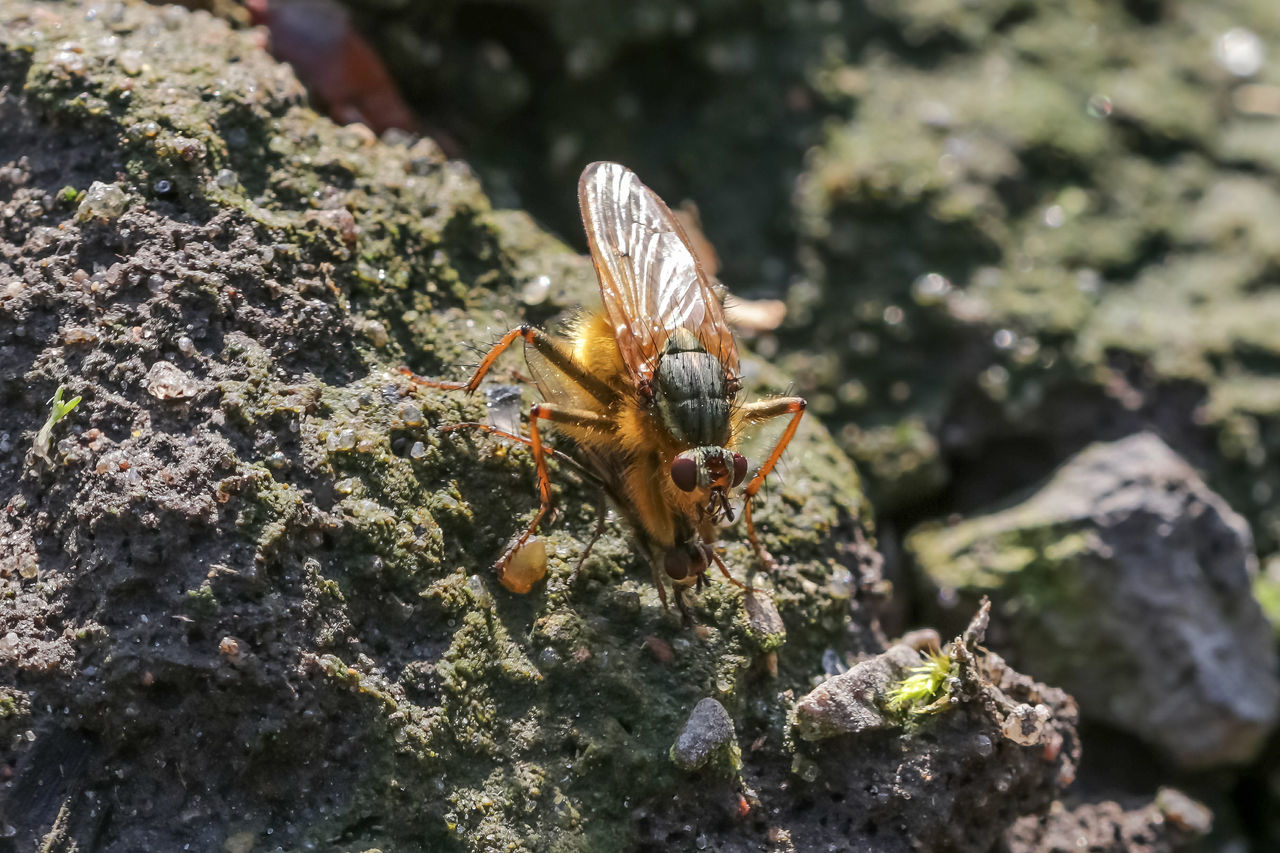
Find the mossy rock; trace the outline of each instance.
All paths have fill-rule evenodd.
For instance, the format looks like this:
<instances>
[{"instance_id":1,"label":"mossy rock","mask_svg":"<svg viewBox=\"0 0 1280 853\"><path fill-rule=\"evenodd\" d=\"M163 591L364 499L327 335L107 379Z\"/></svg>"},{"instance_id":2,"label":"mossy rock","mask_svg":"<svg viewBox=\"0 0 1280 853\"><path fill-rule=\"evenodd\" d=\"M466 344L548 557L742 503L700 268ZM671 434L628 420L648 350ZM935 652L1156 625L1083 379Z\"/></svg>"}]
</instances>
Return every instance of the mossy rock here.
<instances>
[{"instance_id":1,"label":"mossy rock","mask_svg":"<svg viewBox=\"0 0 1280 853\"><path fill-rule=\"evenodd\" d=\"M1257 757L1280 711L1273 631L1253 596L1257 566L1247 524L1156 436L1145 433L1118 442L1093 445L1069 461L1033 493L1014 504L948 524L928 523L911 532L906 540L923 598L949 603L957 610L950 619L935 606L933 616L955 624L979 597L989 595L994 601L991 645L1016 664L1064 686L1078 699L1084 717L1119 729L1154 746L1175 763L1198 769L1243 764Z\"/></svg>"},{"instance_id":2,"label":"mossy rock","mask_svg":"<svg viewBox=\"0 0 1280 853\"><path fill-rule=\"evenodd\" d=\"M622 524L611 522L575 581L569 579L596 525L596 490L566 465L552 465L558 518L544 529L549 579L526 597L505 591L491 564L537 505L531 457L525 448L437 428L486 416L483 400L423 389L400 369L458 378L473 352L522 319L555 325L596 291L591 264L514 211L494 211L465 163L447 160L431 141L381 142L360 127L338 128L309 109L297 80L241 34L206 13L136 4L14 3L0 13L0 199L0 401L6 433L0 453L0 638L6 703L34 735L2 746L15 776L5 815L25 843L58 826L55 841L110 850L275 846L330 849L619 849L638 841L638 816L678 836L740 782L690 787L667 753L694 704L712 695L733 714L743 738L769 744L743 760L747 766L786 764L780 692L806 688L828 649L851 655L877 651L882 641L863 598L877 579L858 476L815 417L806 418L756 516L765 544L783 565L771 576L760 572L740 526L724 532L724 557L739 579L771 588L786 629L761 643L746 622L740 589L716 578L692 606L695 629L664 607ZM52 430L48 463L28 451L59 385L83 402ZM785 391L787 377L748 357L746 386L757 395Z\"/></svg>"}]
</instances>

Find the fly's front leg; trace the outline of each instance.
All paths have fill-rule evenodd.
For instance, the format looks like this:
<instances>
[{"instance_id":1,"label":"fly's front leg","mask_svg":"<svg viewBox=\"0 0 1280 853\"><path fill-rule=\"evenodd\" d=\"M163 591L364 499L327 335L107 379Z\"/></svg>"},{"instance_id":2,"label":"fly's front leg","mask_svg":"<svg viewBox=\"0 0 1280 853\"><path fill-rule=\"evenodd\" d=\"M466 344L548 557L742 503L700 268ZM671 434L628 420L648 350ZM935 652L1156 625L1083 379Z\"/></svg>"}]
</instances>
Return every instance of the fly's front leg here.
<instances>
[{"instance_id":1,"label":"fly's front leg","mask_svg":"<svg viewBox=\"0 0 1280 853\"><path fill-rule=\"evenodd\" d=\"M495 570L500 580L508 564L518 549L528 541L551 508L551 485L546 463L548 448L544 448L538 423L542 420L569 425L591 430L609 431L613 429L612 422L606 418L587 411L564 409L544 402L531 407L529 414L529 431L528 442L534 457L540 504L539 508L533 519L523 533L513 541L495 564ZM489 431L515 438L498 430L490 429Z\"/></svg>"},{"instance_id":2,"label":"fly's front leg","mask_svg":"<svg viewBox=\"0 0 1280 853\"><path fill-rule=\"evenodd\" d=\"M762 487L767 476L772 471L795 434L806 407L806 401L798 396L765 400L747 404L739 413L743 424L758 423L791 414L791 418L771 453L744 490L744 512L749 542L764 565L770 569L775 569L777 564L773 557L760 544L754 525L751 511L752 499Z\"/></svg>"}]
</instances>

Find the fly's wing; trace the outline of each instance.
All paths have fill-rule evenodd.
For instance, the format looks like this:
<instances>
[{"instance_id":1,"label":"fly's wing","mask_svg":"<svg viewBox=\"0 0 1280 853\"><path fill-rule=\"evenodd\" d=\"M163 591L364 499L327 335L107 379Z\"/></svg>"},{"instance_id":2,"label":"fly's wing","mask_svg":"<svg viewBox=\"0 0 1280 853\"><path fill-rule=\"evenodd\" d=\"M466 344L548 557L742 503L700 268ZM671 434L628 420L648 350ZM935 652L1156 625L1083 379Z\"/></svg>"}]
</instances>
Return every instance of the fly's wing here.
<instances>
[{"instance_id":1,"label":"fly's wing","mask_svg":"<svg viewBox=\"0 0 1280 853\"><path fill-rule=\"evenodd\" d=\"M622 356L634 385L643 387L651 379L661 350L674 331L684 328L693 333L707 352L718 358L732 377L738 375L737 347L724 315L722 304L692 252L686 234L666 204L630 170L616 163L598 162L587 166L579 181L579 201L590 250L600 283L604 309L613 329Z\"/></svg>"},{"instance_id":2,"label":"fly's wing","mask_svg":"<svg viewBox=\"0 0 1280 853\"><path fill-rule=\"evenodd\" d=\"M524 357L534 383L542 397L547 402L568 409L593 409L591 396L541 354L532 345L524 343Z\"/></svg>"}]
</instances>

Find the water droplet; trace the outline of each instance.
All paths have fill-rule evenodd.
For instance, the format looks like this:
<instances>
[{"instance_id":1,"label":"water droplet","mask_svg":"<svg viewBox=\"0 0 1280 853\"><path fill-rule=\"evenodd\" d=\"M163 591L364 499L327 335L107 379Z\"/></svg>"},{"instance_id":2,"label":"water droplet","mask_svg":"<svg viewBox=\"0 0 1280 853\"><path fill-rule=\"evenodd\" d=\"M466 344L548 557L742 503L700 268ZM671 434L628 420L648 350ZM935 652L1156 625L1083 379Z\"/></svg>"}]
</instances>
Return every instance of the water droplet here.
<instances>
[{"instance_id":1,"label":"water droplet","mask_svg":"<svg viewBox=\"0 0 1280 853\"><path fill-rule=\"evenodd\" d=\"M549 293L551 282L550 276L541 275L524 285L521 292L521 301L528 305L536 305L545 301Z\"/></svg>"},{"instance_id":2,"label":"water droplet","mask_svg":"<svg viewBox=\"0 0 1280 853\"><path fill-rule=\"evenodd\" d=\"M1086 106L1086 112L1091 118L1101 119L1109 117L1113 109L1112 101L1108 96L1100 94L1094 94L1088 100Z\"/></svg>"},{"instance_id":3,"label":"water droplet","mask_svg":"<svg viewBox=\"0 0 1280 853\"><path fill-rule=\"evenodd\" d=\"M332 451L349 451L355 448L356 444L356 438L354 430L348 428L334 433L330 433L325 446Z\"/></svg>"},{"instance_id":4,"label":"water droplet","mask_svg":"<svg viewBox=\"0 0 1280 853\"><path fill-rule=\"evenodd\" d=\"M1240 77L1251 77L1260 71L1265 61L1265 45L1258 35L1248 29L1237 27L1229 30L1220 36L1215 44L1215 57L1220 65L1231 74Z\"/></svg>"}]
</instances>

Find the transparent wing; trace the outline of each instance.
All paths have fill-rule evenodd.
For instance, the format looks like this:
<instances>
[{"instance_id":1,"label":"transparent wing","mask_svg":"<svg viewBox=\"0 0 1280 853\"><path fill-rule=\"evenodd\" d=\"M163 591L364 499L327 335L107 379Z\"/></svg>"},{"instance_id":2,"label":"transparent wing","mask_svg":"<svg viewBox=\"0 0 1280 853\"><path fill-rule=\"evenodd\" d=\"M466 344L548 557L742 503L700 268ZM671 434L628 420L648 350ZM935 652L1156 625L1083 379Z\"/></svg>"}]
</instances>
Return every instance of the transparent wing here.
<instances>
[{"instance_id":1,"label":"transparent wing","mask_svg":"<svg viewBox=\"0 0 1280 853\"><path fill-rule=\"evenodd\" d=\"M674 331L683 328L693 333L708 353L718 358L732 377L738 374L738 353L719 298L693 254L686 234L666 204L628 169L614 163L598 162L586 166L579 183L579 202L590 249L600 284L604 308L633 384L643 386L650 380L663 347Z\"/></svg>"}]
</instances>

